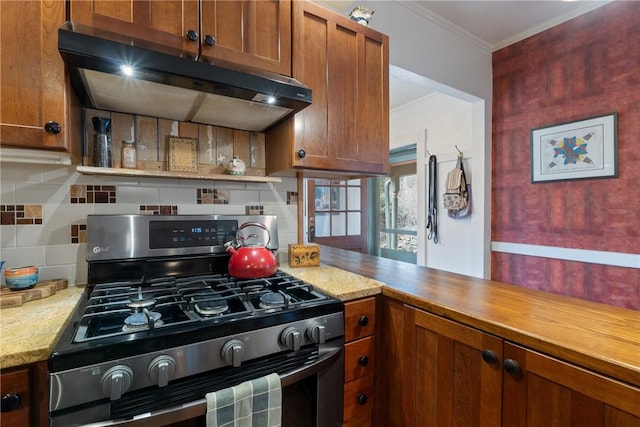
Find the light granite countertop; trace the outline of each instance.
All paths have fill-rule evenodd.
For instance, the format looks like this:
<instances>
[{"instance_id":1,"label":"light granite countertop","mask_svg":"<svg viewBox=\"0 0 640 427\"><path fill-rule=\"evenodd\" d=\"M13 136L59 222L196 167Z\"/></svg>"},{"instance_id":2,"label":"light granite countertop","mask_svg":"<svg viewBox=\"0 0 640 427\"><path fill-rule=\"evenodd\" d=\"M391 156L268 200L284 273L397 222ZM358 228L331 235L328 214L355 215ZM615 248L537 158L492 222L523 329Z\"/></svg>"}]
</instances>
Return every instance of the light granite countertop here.
<instances>
[{"instance_id":1,"label":"light granite countertop","mask_svg":"<svg viewBox=\"0 0 640 427\"><path fill-rule=\"evenodd\" d=\"M321 266L293 268L284 263L279 266L279 270L305 281L311 284L322 291L344 302L351 300L381 293L385 283L369 278L331 266L321 264Z\"/></svg>"},{"instance_id":2,"label":"light granite countertop","mask_svg":"<svg viewBox=\"0 0 640 427\"><path fill-rule=\"evenodd\" d=\"M81 298L84 287L71 285L67 288L57 291L54 295L44 298L27 302L20 306L0 309L0 369L1 369L47 360L66 323Z\"/></svg>"},{"instance_id":3,"label":"light granite countertop","mask_svg":"<svg viewBox=\"0 0 640 427\"><path fill-rule=\"evenodd\" d=\"M0 369L23 365L48 359L51 352L64 327L81 298L84 288L80 286L69 286L68 288L58 291L54 296L28 302L18 307L0 309ZM320 290L343 301L347 301L381 293L384 283L357 274L326 265L316 267L290 268L287 263L281 263L279 269L311 284Z\"/></svg>"}]
</instances>

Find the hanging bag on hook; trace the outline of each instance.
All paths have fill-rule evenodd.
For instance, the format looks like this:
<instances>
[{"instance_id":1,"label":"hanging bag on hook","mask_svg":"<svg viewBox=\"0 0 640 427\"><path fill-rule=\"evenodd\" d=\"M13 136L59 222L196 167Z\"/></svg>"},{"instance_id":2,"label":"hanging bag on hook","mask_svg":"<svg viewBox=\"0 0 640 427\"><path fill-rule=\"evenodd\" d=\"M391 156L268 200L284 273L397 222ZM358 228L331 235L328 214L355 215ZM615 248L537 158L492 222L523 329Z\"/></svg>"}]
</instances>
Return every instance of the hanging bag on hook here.
<instances>
[{"instance_id":1,"label":"hanging bag on hook","mask_svg":"<svg viewBox=\"0 0 640 427\"><path fill-rule=\"evenodd\" d=\"M445 191L443 195L444 208L450 212L453 211L460 211L466 208L469 203L469 195L462 160L462 156L460 153L456 163L456 167L447 174Z\"/></svg>"}]
</instances>

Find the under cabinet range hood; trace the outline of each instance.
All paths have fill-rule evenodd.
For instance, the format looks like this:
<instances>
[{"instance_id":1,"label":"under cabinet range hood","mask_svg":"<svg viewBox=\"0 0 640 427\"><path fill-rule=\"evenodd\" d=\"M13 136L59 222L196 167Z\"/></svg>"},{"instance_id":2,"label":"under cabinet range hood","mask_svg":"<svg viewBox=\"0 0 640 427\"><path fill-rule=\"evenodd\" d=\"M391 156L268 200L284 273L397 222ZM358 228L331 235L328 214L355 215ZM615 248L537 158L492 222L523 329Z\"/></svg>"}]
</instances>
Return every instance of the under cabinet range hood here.
<instances>
[{"instance_id":1,"label":"under cabinet range hood","mask_svg":"<svg viewBox=\"0 0 640 427\"><path fill-rule=\"evenodd\" d=\"M277 74L227 64L202 62L182 52L168 51L166 47L97 30L67 21L58 31L58 45L60 53L66 63L72 84L84 106L90 108L226 127L251 131L264 131L310 105L312 97L311 90L295 79Z\"/></svg>"}]
</instances>

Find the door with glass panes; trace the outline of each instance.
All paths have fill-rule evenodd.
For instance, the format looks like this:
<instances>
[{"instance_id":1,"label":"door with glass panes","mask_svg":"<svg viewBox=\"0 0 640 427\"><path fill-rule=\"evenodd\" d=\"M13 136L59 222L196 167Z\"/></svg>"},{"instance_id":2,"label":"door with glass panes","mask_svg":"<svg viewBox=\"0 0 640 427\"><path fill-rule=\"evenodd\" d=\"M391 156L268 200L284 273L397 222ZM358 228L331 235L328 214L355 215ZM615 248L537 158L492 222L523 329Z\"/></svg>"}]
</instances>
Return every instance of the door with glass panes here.
<instances>
[{"instance_id":1,"label":"door with glass panes","mask_svg":"<svg viewBox=\"0 0 640 427\"><path fill-rule=\"evenodd\" d=\"M347 180L307 179L307 238L309 242L365 253L367 252L366 228L367 224L367 179Z\"/></svg>"}]
</instances>

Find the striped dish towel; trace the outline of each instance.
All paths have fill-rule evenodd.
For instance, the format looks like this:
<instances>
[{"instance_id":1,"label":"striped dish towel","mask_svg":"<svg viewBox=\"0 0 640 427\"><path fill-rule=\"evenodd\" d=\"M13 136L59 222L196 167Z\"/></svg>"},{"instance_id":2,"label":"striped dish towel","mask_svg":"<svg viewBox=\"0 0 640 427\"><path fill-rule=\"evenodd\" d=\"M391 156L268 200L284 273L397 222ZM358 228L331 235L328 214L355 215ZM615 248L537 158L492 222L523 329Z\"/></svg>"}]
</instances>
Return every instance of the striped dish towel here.
<instances>
[{"instance_id":1,"label":"striped dish towel","mask_svg":"<svg viewBox=\"0 0 640 427\"><path fill-rule=\"evenodd\" d=\"M207 405L206 422L206 427L281 427L281 406L282 402L280 376L274 373L267 376L244 382L236 386L206 394Z\"/></svg>"}]
</instances>

